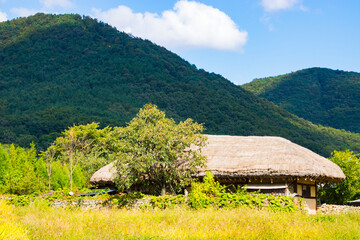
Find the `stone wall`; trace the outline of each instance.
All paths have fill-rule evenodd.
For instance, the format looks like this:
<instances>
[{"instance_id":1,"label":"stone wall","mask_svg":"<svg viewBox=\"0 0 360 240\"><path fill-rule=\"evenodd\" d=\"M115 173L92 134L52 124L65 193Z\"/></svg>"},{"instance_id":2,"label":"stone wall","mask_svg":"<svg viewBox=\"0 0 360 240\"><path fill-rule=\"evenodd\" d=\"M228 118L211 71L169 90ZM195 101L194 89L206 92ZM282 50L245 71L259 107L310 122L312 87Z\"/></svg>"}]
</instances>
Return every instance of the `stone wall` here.
<instances>
[{"instance_id":1,"label":"stone wall","mask_svg":"<svg viewBox=\"0 0 360 240\"><path fill-rule=\"evenodd\" d=\"M96 199L80 199L75 200L68 200L56 199L51 202L50 206L57 208L78 207L84 210L95 209L111 208L118 205L112 203L111 200L107 199L102 200ZM356 206L324 204L317 208L317 213L328 214L337 214L350 212L357 211L360 213L360 206L354 207ZM140 199L135 199L128 203L127 207L137 209L135 208L140 208L145 205L149 206L151 198L144 198ZM0 199L6 200L10 200L14 197L1 196L0 194Z\"/></svg>"},{"instance_id":2,"label":"stone wall","mask_svg":"<svg viewBox=\"0 0 360 240\"><path fill-rule=\"evenodd\" d=\"M111 202L108 200L99 200L85 199L77 201L71 200L66 200L56 199L49 205L56 208L76 207L80 207L80 208L85 210L94 209L98 209L111 207Z\"/></svg>"},{"instance_id":3,"label":"stone wall","mask_svg":"<svg viewBox=\"0 0 360 240\"><path fill-rule=\"evenodd\" d=\"M114 207L113 203L109 200L98 200L88 199L70 200L66 200L56 199L49 205L56 208L77 207L78 207L84 210L95 209L109 208ZM142 199L137 199L132 201L128 203L127 207L136 209L137 208L141 208L141 206L150 204L150 198L144 198Z\"/></svg>"},{"instance_id":4,"label":"stone wall","mask_svg":"<svg viewBox=\"0 0 360 240\"><path fill-rule=\"evenodd\" d=\"M59 199L54 201L50 204L52 207L59 208L74 207L78 207L84 210L95 209L99 209L113 207L113 205L110 200L100 200L84 199L76 201L75 200L69 201L71 200L63 200ZM336 205L324 204L317 208L317 213L328 214L337 214L350 212L355 211L360 211L360 207L349 206L345 205ZM150 198L145 198L134 200L128 204L128 208L139 208L144 205L149 205Z\"/></svg>"},{"instance_id":5,"label":"stone wall","mask_svg":"<svg viewBox=\"0 0 360 240\"><path fill-rule=\"evenodd\" d=\"M350 212L355 211L359 211L360 213L360 207L351 206L345 205L336 205L324 204L317 208L317 212L319 213L328 214L337 214Z\"/></svg>"}]
</instances>

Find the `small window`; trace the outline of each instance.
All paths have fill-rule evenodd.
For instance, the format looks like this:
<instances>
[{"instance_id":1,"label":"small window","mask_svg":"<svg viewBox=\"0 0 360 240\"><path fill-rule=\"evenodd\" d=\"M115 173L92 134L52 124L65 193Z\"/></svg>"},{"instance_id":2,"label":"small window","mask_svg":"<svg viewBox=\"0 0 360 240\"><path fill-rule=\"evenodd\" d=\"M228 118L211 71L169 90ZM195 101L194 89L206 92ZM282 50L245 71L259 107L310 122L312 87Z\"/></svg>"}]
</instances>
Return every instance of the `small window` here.
<instances>
[{"instance_id":1,"label":"small window","mask_svg":"<svg viewBox=\"0 0 360 240\"><path fill-rule=\"evenodd\" d=\"M311 197L316 197L316 190L315 186L311 186Z\"/></svg>"},{"instance_id":2,"label":"small window","mask_svg":"<svg viewBox=\"0 0 360 240\"><path fill-rule=\"evenodd\" d=\"M311 196L311 190L310 186L306 185L302 185L302 196L306 198L310 198Z\"/></svg>"},{"instance_id":3,"label":"small window","mask_svg":"<svg viewBox=\"0 0 360 240\"><path fill-rule=\"evenodd\" d=\"M302 196L302 185L298 184L297 187L297 194L300 196Z\"/></svg>"},{"instance_id":4,"label":"small window","mask_svg":"<svg viewBox=\"0 0 360 240\"><path fill-rule=\"evenodd\" d=\"M247 189L248 192L255 192L259 191L259 193L265 194L280 195L284 195L286 190L285 188L283 189Z\"/></svg>"}]
</instances>

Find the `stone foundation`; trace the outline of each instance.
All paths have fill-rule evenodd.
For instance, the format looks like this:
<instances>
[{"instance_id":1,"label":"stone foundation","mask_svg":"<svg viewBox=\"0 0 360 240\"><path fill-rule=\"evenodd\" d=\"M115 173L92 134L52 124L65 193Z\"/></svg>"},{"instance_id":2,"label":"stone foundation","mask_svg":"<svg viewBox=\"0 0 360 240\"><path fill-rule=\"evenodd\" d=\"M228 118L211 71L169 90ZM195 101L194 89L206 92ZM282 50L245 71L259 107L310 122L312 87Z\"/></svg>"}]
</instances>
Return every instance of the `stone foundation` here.
<instances>
[{"instance_id":1,"label":"stone foundation","mask_svg":"<svg viewBox=\"0 0 360 240\"><path fill-rule=\"evenodd\" d=\"M338 214L351 212L358 211L360 214L360 207L351 206L345 205L332 205L324 204L317 208L317 213L328 214Z\"/></svg>"}]
</instances>

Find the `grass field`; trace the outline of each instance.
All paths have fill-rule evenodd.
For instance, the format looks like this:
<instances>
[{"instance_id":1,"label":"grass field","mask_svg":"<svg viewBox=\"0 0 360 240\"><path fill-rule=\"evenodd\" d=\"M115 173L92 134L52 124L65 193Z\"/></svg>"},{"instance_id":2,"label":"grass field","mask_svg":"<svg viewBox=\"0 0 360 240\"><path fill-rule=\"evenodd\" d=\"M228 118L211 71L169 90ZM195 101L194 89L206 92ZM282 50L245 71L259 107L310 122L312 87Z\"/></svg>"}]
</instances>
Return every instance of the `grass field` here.
<instances>
[{"instance_id":1,"label":"grass field","mask_svg":"<svg viewBox=\"0 0 360 240\"><path fill-rule=\"evenodd\" d=\"M28 207L14 207L4 204L0 199L0 239L126 239L328 239L360 239L360 214L324 215L311 216L298 212L294 213L276 212L246 208L240 208L229 210L216 210L212 209L194 210L183 208L164 210L136 210L116 209L90 210L86 211L78 209L55 209L48 207L44 201L38 201Z\"/></svg>"}]
</instances>

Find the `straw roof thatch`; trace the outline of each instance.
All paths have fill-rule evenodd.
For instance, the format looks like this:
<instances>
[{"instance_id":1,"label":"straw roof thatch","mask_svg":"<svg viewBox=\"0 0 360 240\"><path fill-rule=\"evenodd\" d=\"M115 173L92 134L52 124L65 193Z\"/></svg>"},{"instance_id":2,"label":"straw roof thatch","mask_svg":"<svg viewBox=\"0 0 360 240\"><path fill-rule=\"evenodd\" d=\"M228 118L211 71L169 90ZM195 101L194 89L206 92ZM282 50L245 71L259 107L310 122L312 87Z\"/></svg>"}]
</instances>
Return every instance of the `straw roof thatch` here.
<instances>
[{"instance_id":1,"label":"straw roof thatch","mask_svg":"<svg viewBox=\"0 0 360 240\"><path fill-rule=\"evenodd\" d=\"M337 182L346 178L339 166L327 159L307 149L281 137L267 137L252 136L248 137L236 136L212 135L208 135L209 144L203 150L203 154L207 156L208 162L206 168L200 169L197 175L199 177L204 176L206 171L210 171L218 178L237 178L235 177L244 178L306 178L322 182Z\"/></svg>"},{"instance_id":2,"label":"straw roof thatch","mask_svg":"<svg viewBox=\"0 0 360 240\"><path fill-rule=\"evenodd\" d=\"M93 175L90 180L91 183L102 186L107 185L113 185L114 178L116 173L116 169L114 165L116 163L114 162L111 163L101 168L93 174Z\"/></svg>"},{"instance_id":3,"label":"straw roof thatch","mask_svg":"<svg viewBox=\"0 0 360 240\"><path fill-rule=\"evenodd\" d=\"M329 160L309 150L281 137L265 137L253 136L247 137L239 136L207 135L208 139L208 145L202 150L202 154L207 156L208 161L206 167L199 170L194 177L203 177L208 170L213 173L215 178L222 179L251 179L262 178L275 179L280 178L307 179L320 182L337 182L345 179L345 175L337 165ZM110 184L116 171L112 163L98 170L91 178L91 182L97 184Z\"/></svg>"}]
</instances>

